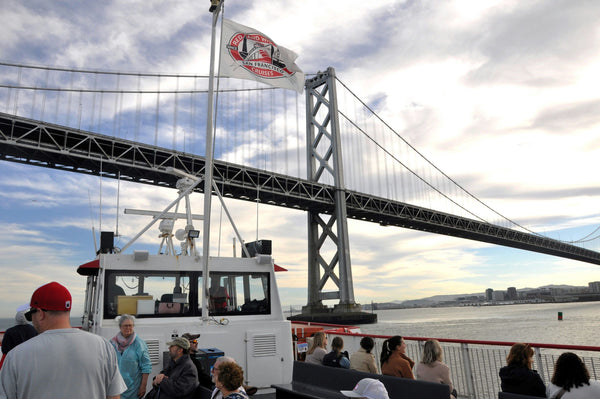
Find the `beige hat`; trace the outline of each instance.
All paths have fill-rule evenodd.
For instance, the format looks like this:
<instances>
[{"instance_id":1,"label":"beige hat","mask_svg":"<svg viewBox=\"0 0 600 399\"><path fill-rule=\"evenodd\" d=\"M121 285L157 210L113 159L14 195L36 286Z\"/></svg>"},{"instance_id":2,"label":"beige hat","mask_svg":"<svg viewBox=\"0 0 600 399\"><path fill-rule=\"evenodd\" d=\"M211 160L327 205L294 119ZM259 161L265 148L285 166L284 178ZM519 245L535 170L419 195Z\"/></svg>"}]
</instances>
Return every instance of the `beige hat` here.
<instances>
[{"instance_id":1,"label":"beige hat","mask_svg":"<svg viewBox=\"0 0 600 399\"><path fill-rule=\"evenodd\" d=\"M167 342L166 345L170 347L171 346L178 346L185 350L189 350L190 348L190 343L187 338L181 337L175 337L171 342Z\"/></svg>"}]
</instances>

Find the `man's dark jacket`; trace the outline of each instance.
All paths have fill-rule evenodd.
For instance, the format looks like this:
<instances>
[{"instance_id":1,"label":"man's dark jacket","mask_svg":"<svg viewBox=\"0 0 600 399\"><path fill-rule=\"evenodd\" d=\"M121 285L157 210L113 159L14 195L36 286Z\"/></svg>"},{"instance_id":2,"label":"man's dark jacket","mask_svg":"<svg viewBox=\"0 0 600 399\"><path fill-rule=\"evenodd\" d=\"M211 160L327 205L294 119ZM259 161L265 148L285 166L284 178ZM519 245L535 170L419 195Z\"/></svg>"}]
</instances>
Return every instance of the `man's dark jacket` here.
<instances>
[{"instance_id":1,"label":"man's dark jacket","mask_svg":"<svg viewBox=\"0 0 600 399\"><path fill-rule=\"evenodd\" d=\"M195 390L198 385L198 376L196 367L188 355L184 354L175 362L171 359L169 366L161 372L169 377L164 379L163 379L160 385L160 399L193 399Z\"/></svg>"}]
</instances>

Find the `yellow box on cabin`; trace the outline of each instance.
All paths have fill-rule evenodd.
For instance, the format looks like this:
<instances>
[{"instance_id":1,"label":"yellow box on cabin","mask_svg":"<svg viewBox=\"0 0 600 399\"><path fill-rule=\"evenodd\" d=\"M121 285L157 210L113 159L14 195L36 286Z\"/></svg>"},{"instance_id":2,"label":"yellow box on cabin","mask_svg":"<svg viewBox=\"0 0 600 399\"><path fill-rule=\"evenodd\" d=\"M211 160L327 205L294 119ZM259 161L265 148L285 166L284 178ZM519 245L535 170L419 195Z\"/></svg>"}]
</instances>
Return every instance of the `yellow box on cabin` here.
<instances>
[{"instance_id":1,"label":"yellow box on cabin","mask_svg":"<svg viewBox=\"0 0 600 399\"><path fill-rule=\"evenodd\" d=\"M150 295L129 296L123 295L119 295L117 298L117 311L119 315L124 314L137 315L137 304L138 300L151 300L154 298Z\"/></svg>"}]
</instances>

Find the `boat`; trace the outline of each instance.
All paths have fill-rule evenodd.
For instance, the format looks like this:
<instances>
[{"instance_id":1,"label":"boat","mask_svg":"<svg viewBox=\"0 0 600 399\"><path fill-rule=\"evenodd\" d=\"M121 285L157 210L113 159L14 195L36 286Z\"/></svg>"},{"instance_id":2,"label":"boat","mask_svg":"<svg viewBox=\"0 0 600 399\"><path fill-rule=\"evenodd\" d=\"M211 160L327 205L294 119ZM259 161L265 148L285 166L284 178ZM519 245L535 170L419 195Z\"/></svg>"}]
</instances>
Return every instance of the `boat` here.
<instances>
[{"instance_id":1,"label":"boat","mask_svg":"<svg viewBox=\"0 0 600 399\"><path fill-rule=\"evenodd\" d=\"M87 277L82 329L109 339L119 331L117 316L130 313L136 317L135 332L147 342L152 363L152 376L158 374L169 361L167 342L185 333L200 334L198 345L200 358L209 369L217 357L224 355L233 357L245 371L246 385L266 388L274 384L291 382L293 361L291 325L284 317L277 287L273 258L267 245L243 245L247 257L212 257L208 259L209 271L207 280L202 270L203 257L198 253L196 243L200 231L194 228L193 220L203 218L191 212L189 196L201 179L186 175L178 181L179 194L177 199L161 212L142 210L125 210L131 214L148 215L152 217L151 225L159 225L161 242L155 255L146 250L137 250L127 253L124 249L131 247L131 242L120 249L114 247L114 233L102 232L97 258L78 267L78 273ZM183 200L187 211L180 213L168 211ZM252 254L248 251L249 247L261 251ZM185 173L171 169L173 173L181 175ZM176 229L177 223L183 223L183 228ZM177 240L181 250L175 250Z\"/></svg>"},{"instance_id":2,"label":"boat","mask_svg":"<svg viewBox=\"0 0 600 399\"><path fill-rule=\"evenodd\" d=\"M145 210L126 210L127 213L150 216L153 220L122 248L115 248L113 232L102 232L97 258L79 267L78 273L87 277L83 319L83 329L107 338L114 336L118 330L117 315L132 314L136 316L135 331L148 345L152 366L151 378L164 368L169 362L167 342L186 333L200 334L198 340L199 356L206 369L210 369L216 358L223 355L232 356L244 370L245 385L266 389L273 384L291 383L294 357L290 322L284 318L278 291L270 242L244 243L213 180L213 132L215 35L218 18L223 1L211 1L212 25L210 71L208 95L205 162L204 175L197 176L172 168L165 169L179 177L177 183L178 197L161 212ZM211 201L213 191L217 194L242 246L243 257L211 257L209 253ZM146 231L158 223L161 240L157 254L150 254L148 250L133 250L133 254L126 252ZM204 215L192 214L189 197L201 183L204 183ZM202 232L194 227L194 220L202 220ZM185 212L170 212L173 207L177 210L183 200ZM196 240L202 237L202 254L199 253ZM177 251L174 240L180 243ZM183 221L183 228L175 227Z\"/></svg>"}]
</instances>

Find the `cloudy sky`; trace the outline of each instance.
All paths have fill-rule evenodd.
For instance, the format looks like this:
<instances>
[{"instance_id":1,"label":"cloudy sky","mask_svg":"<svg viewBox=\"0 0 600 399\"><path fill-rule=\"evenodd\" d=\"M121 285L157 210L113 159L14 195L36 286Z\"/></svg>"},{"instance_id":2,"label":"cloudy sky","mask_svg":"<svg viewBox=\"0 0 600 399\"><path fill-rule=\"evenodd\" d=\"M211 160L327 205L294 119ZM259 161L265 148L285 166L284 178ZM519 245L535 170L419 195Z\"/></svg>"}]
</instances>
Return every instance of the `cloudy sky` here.
<instances>
[{"instance_id":1,"label":"cloudy sky","mask_svg":"<svg viewBox=\"0 0 600 399\"><path fill-rule=\"evenodd\" d=\"M378 113L390 126L449 176L494 209L531 230L565 241L574 241L593 233L599 225L597 167L600 156L600 100L598 96L600 61L600 28L597 23L600 2L579 0L513 1L284 1L255 2L227 0L225 17L260 30L299 55L297 65L309 74L334 66L337 76L368 104L376 104ZM0 21L0 62L117 71L207 74L210 39L209 1L111 1L4 1ZM110 229L115 223L117 183L96 178L0 161L0 267L0 317L10 317L18 305L27 302L35 287L55 279L67 285L75 296L75 311L83 300L84 279L75 273L76 266L94 258L93 229ZM446 237L349 221L355 296L362 303L419 298L439 294L479 293L490 287L499 290L555 284L583 285L600 279L599 266L539 254ZM290 270L277 276L283 305L306 303L306 214L261 205L258 223L260 238L274 238L275 261ZM170 190L120 183L120 207L155 209L167 205L175 194ZM248 241L256 234L256 206L250 203L230 202L230 208ZM215 229L213 246L229 256L232 236L224 234L219 242ZM146 222L123 217L119 223L127 234ZM585 248L600 250L600 240L591 240Z\"/></svg>"}]
</instances>

